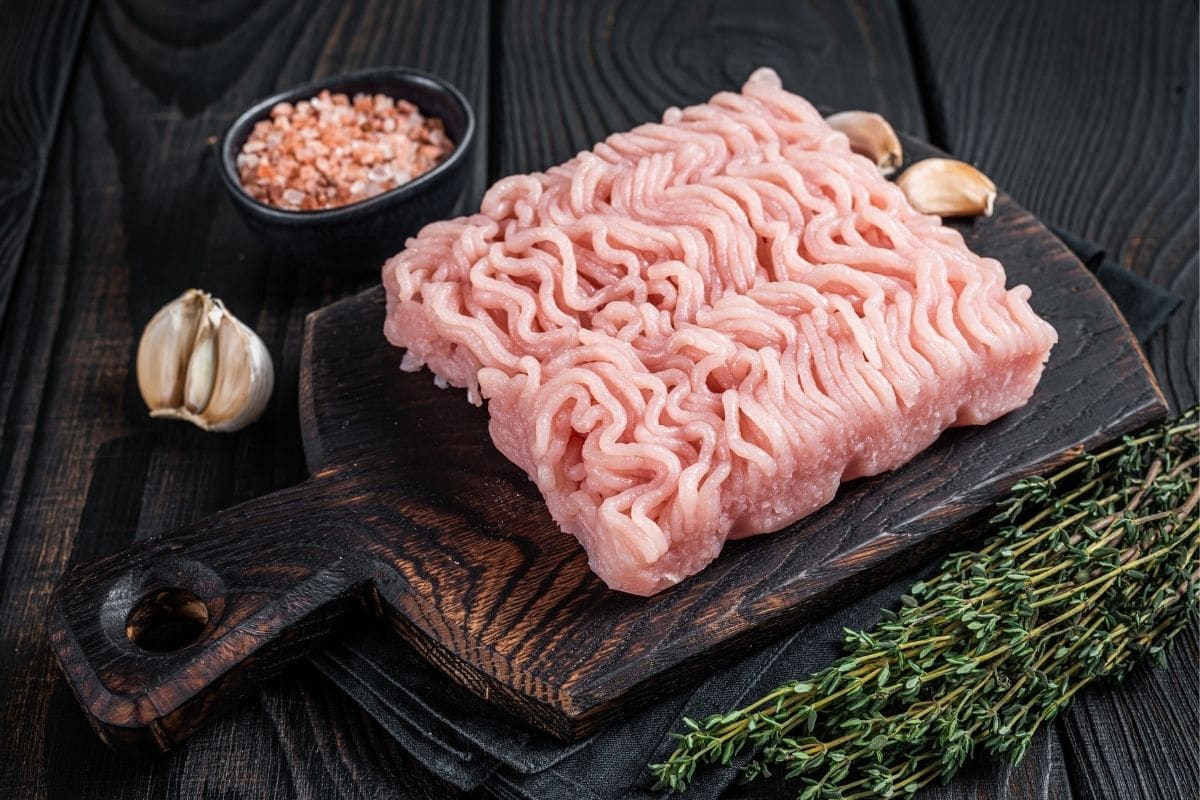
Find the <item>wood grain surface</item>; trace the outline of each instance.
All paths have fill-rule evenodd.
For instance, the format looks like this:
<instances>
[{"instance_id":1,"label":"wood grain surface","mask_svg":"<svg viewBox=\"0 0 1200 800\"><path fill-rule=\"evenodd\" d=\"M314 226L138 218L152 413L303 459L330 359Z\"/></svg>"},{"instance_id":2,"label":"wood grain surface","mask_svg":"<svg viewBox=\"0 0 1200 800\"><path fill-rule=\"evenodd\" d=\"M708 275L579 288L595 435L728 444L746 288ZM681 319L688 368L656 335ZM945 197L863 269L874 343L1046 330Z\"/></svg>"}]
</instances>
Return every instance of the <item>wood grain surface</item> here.
<instances>
[{"instance_id":1,"label":"wood grain surface","mask_svg":"<svg viewBox=\"0 0 1200 800\"><path fill-rule=\"evenodd\" d=\"M63 5L8 2L0 30L1 83L30 89L6 106L0 136L7 153L46 153L43 192L13 202L33 222L15 240L20 263L0 327L0 794L16 797L454 797L458 793L434 780L316 677L301 669L195 737L169 760L115 760L88 729L54 667L40 623L49 589L67 565L295 482L304 474L294 402L302 321L308 311L360 288L341 279L294 273L252 242L220 195L204 144L252 98L318 75L382 63L405 63L437 71L467 90L478 112L505 111L479 174L501 175L500 153L537 159L529 142L540 135L548 161L591 142L578 124L565 139L566 119L591 102L618 128L676 100L660 89L633 104L608 82L616 69L640 83L704 93L690 83L734 52L753 57L765 43L814 64L800 89L831 107L875 105L915 134L941 125L925 108L962 122L954 137L933 136L948 150L1005 161L999 182L1032 210L1103 242L1138 272L1177 289L1187 302L1150 354L1169 397L1186 406L1196 395L1196 22L1192 4L1077 3L1018 0L998 14L981 4L777 2L603 5L604 15L544 11L534 19L516 2L355 2L338 5L227 0L203 5L153 0ZM978 765L930 797L1193 797L1196 760L1196 649L1194 640L1176 650L1166 669L1142 669L1122 688L1092 692L1042 737L1016 771ZM233 309L268 336L283 391L261 424L229 438L146 421L130 376L133 336L160 303L193 282L236 300ZM523 76L519 113L496 90L518 62L557 94L539 100ZM568 60L606 53L591 77L552 75L552 46ZM688 50L685 37L656 53L653 30L668 37L681 16L707 46ZM733 790L739 798L792 796L784 784L762 783ZM26 185L30 162L4 159L3 186ZM51 85L65 88L58 117L25 109L52 109ZM1050 147L1085 155L1084 162L1040 155ZM626 43L633 28L648 29L632 57ZM59 45L32 45L39 30ZM807 26L826 33L814 48Z\"/></svg>"},{"instance_id":2,"label":"wood grain surface","mask_svg":"<svg viewBox=\"0 0 1200 800\"><path fill-rule=\"evenodd\" d=\"M885 114L895 127L923 139L926 131L897 7L891 3L796 3L756 0L746 2L602 0L598 1L514 0L504 3L497 23L500 29L498 84L493 96L495 122L506 134L499 137L490 177L541 169L561 162L612 133L660 118L664 108L706 101L714 92L739 87L756 67L775 67L785 86L818 104L840 109L861 108ZM541 43L538 47L504 46L532 40Z\"/></svg>"},{"instance_id":3,"label":"wood grain surface","mask_svg":"<svg viewBox=\"0 0 1200 800\"><path fill-rule=\"evenodd\" d=\"M4 29L0 36L0 108L5 109L0 119L0 246L0 319L4 313L22 255L49 162L51 149L90 3L58 0L35 8L28 5L18 7L5 15Z\"/></svg>"}]
</instances>

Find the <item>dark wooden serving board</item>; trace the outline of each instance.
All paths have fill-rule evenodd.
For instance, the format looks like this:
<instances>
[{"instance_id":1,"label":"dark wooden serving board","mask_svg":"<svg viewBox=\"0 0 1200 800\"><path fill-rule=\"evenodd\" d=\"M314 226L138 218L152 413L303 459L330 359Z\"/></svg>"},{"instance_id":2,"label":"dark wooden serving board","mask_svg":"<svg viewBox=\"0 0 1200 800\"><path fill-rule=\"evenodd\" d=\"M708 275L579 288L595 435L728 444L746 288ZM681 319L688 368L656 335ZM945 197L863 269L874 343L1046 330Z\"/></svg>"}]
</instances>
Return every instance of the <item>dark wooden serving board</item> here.
<instances>
[{"instance_id":1,"label":"dark wooden serving board","mask_svg":"<svg viewBox=\"0 0 1200 800\"><path fill-rule=\"evenodd\" d=\"M1061 334L1036 395L1028 406L985 428L954 430L900 471L846 485L831 505L783 532L731 543L713 566L681 585L648 600L608 590L587 568L583 550L553 523L533 483L491 446L485 409L470 406L461 390L437 390L429 373L401 373L399 352L382 339L383 290L372 290L321 309L308 319L301 376L301 413L310 480L77 567L64 578L50 603L49 626L53 647L72 689L101 738L115 746L168 750L222 709L236 702L337 632L346 615L366 612L387 618L401 637L455 680L537 727L563 738L580 736L630 707L711 669L724 658L966 539L965 523L1019 479L1162 416L1166 409L1133 336L1091 274L1030 214L1002 195L994 216L961 226L973 249L1004 261L1011 281L1033 286L1033 305ZM194 642L175 651L149 652L130 637L174 622L195 623Z\"/></svg>"}]
</instances>

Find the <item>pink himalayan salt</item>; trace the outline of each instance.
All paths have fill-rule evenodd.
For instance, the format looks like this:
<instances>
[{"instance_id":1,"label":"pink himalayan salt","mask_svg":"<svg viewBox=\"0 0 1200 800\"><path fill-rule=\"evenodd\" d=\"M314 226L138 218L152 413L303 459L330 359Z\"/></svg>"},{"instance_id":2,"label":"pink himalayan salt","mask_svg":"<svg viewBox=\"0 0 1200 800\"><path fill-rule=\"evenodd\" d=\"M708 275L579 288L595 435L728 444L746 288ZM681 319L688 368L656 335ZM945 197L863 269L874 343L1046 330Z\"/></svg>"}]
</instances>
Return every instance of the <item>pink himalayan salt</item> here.
<instances>
[{"instance_id":1,"label":"pink himalayan salt","mask_svg":"<svg viewBox=\"0 0 1200 800\"><path fill-rule=\"evenodd\" d=\"M243 188L258 201L283 209L308 211L333 208L373 197L415 179L441 162L455 148L440 119L424 117L412 102L383 95L358 94L351 100L347 95L323 90L316 97L294 104L282 101L271 109L270 118L257 122L235 161Z\"/></svg>"}]
</instances>

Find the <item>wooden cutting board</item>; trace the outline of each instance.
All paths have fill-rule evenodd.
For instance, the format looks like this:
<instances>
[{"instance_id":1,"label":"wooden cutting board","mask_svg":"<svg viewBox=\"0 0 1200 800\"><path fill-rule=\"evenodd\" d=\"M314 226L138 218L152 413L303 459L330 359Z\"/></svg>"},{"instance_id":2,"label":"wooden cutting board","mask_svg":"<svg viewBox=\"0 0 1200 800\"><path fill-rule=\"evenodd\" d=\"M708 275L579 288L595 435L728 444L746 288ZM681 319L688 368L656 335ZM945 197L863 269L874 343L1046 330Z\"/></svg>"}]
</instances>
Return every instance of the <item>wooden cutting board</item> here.
<instances>
[{"instance_id":1,"label":"wooden cutting board","mask_svg":"<svg viewBox=\"0 0 1200 800\"><path fill-rule=\"evenodd\" d=\"M312 313L307 322L299 396L310 480L72 569L51 599L48 622L52 644L66 677L97 733L112 746L167 750L337 632L348 614L370 613L387 618L400 636L453 679L541 729L562 738L577 737L761 641L950 547L968 544L967 523L1015 481L1163 416L1166 408L1131 332L1089 272L1028 212L1001 196L994 216L961 225L971 248L1005 262L1011 282L1033 286L1033 305L1061 335L1031 404L986 428L954 430L900 471L846 485L831 505L783 532L731 543L713 566L679 586L648 599L611 592L588 570L583 550L552 521L534 484L490 444L486 410L468 405L463 390L437 390L429 373L401 373L400 356L380 335L385 301L377 288ZM910 141L910 153L928 150Z\"/></svg>"}]
</instances>

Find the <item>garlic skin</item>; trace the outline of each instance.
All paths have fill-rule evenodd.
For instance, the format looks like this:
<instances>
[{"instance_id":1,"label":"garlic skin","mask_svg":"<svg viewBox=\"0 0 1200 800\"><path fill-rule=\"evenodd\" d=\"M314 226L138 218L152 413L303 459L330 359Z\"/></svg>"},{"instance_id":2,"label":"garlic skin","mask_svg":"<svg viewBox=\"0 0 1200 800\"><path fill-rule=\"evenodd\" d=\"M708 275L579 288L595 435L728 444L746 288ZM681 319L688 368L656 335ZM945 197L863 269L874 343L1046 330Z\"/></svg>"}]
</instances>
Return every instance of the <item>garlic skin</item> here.
<instances>
[{"instance_id":1,"label":"garlic skin","mask_svg":"<svg viewBox=\"0 0 1200 800\"><path fill-rule=\"evenodd\" d=\"M876 113L863 111L844 111L825 118L825 122L848 137L851 150L872 160L884 176L891 175L903 163L903 152L900 140L892 127L885 118Z\"/></svg>"},{"instance_id":2,"label":"garlic skin","mask_svg":"<svg viewBox=\"0 0 1200 800\"><path fill-rule=\"evenodd\" d=\"M269 401L274 385L274 369L270 355L261 339L248 327L227 310L221 301L200 290L190 289L160 310L147 325L140 340L136 360L136 369L139 389L152 417L186 420L207 431L230 432L242 429L260 417Z\"/></svg>"},{"instance_id":3,"label":"garlic skin","mask_svg":"<svg viewBox=\"0 0 1200 800\"><path fill-rule=\"evenodd\" d=\"M931 158L920 161L909 167L895 182L903 192L912 206L921 213L938 215L944 217L991 216L997 193L994 183L981 172L965 162L942 158Z\"/></svg>"}]
</instances>

